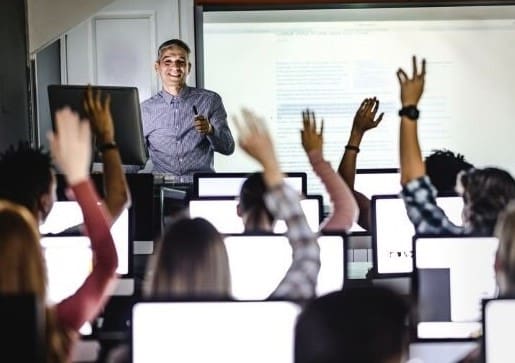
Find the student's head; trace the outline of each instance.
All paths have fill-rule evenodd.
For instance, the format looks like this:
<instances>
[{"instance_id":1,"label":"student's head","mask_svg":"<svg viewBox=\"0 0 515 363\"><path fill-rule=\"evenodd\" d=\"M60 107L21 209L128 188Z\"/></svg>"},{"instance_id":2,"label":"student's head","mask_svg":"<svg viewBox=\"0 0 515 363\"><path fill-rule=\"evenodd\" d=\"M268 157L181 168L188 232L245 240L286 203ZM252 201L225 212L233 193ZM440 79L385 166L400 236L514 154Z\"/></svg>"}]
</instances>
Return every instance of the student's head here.
<instances>
[{"instance_id":1,"label":"student's head","mask_svg":"<svg viewBox=\"0 0 515 363\"><path fill-rule=\"evenodd\" d=\"M242 218L246 231L269 231L273 230L274 218L272 214L265 205L264 196L267 188L264 182L262 173L257 172L249 175L242 185L240 192L237 210L238 215Z\"/></svg>"},{"instance_id":2,"label":"student's head","mask_svg":"<svg viewBox=\"0 0 515 363\"><path fill-rule=\"evenodd\" d=\"M295 331L295 363L353 363L357 362L376 363L401 363L406 356L408 345L408 320L410 309L405 299L389 289L376 286L366 287L345 287L341 290L320 297L307 304L297 320Z\"/></svg>"},{"instance_id":3,"label":"student's head","mask_svg":"<svg viewBox=\"0 0 515 363\"><path fill-rule=\"evenodd\" d=\"M43 222L49 213L56 198L56 181L51 161L50 155L41 149L34 149L27 143L19 143L17 147L12 146L0 155L0 198L8 200L25 206L34 216L39 222Z\"/></svg>"},{"instance_id":4,"label":"student's head","mask_svg":"<svg viewBox=\"0 0 515 363\"><path fill-rule=\"evenodd\" d=\"M515 199L508 204L508 205L504 211L500 213L495 229L495 235L499 240L499 244L496 256L495 267L496 277L499 288L499 295L506 296L515 297Z\"/></svg>"},{"instance_id":5,"label":"student's head","mask_svg":"<svg viewBox=\"0 0 515 363\"><path fill-rule=\"evenodd\" d=\"M438 193L452 193L455 191L456 183L456 178L459 172L463 170L469 170L474 166L466 161L463 155L453 153L455 152L443 149L441 150L433 150L433 152L425 158L426 173L429 177L432 183L438 191Z\"/></svg>"},{"instance_id":6,"label":"student's head","mask_svg":"<svg viewBox=\"0 0 515 363\"><path fill-rule=\"evenodd\" d=\"M515 179L506 171L496 168L470 169L459 174L457 178L457 192L463 196L464 205L463 212L463 219L464 225L469 231L484 235L493 235L495 225L499 214L515 196Z\"/></svg>"},{"instance_id":7,"label":"student's head","mask_svg":"<svg viewBox=\"0 0 515 363\"><path fill-rule=\"evenodd\" d=\"M203 218L182 218L170 224L158 244L153 258L148 267L145 285L145 292L147 296L167 298L172 297L180 298L227 297L231 296L231 288L228 258L223 238L213 225Z\"/></svg>"},{"instance_id":8,"label":"student's head","mask_svg":"<svg viewBox=\"0 0 515 363\"><path fill-rule=\"evenodd\" d=\"M190 49L186 43L178 39L171 39L161 44L158 49L157 59L155 63L155 69L159 76L164 86L173 87L181 87L186 83L186 79L191 69L191 64L189 60Z\"/></svg>"}]
</instances>

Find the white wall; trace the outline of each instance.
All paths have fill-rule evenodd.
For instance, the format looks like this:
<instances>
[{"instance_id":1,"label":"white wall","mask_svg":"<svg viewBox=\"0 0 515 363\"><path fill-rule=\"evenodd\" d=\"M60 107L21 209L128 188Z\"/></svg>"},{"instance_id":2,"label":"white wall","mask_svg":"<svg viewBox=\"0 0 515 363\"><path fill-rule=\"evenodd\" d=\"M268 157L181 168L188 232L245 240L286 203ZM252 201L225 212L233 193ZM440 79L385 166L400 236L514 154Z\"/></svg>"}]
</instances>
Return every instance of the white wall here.
<instances>
[{"instance_id":1,"label":"white wall","mask_svg":"<svg viewBox=\"0 0 515 363\"><path fill-rule=\"evenodd\" d=\"M89 17L94 13L113 1L111 0L27 0L28 23L29 43L29 50L31 54L35 52L49 43L57 39L64 33Z\"/></svg>"}]
</instances>

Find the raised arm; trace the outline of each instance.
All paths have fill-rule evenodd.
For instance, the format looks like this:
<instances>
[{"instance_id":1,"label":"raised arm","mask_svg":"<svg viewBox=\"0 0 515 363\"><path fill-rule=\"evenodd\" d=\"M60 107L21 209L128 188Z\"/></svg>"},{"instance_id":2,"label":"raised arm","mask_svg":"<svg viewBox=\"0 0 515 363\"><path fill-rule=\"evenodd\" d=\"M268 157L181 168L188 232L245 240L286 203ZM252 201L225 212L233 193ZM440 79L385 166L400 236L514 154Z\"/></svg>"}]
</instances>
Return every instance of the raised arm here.
<instances>
[{"instance_id":1,"label":"raised arm","mask_svg":"<svg viewBox=\"0 0 515 363\"><path fill-rule=\"evenodd\" d=\"M83 212L86 230L91 242L91 246L93 254L93 264L91 273L76 293L59 303L56 308L58 320L65 327L77 331L83 324L96 316L109 296L110 287L116 276L115 271L117 267L117 256L110 230L111 218L97 194L89 177L89 168L91 157L91 133L88 121L80 121L78 115L67 108L56 113L56 120L57 132L49 135L50 146L54 160L63 172Z\"/></svg>"},{"instance_id":2,"label":"raised arm","mask_svg":"<svg viewBox=\"0 0 515 363\"><path fill-rule=\"evenodd\" d=\"M375 98L367 98L363 100L354 117L350 135L341 160L340 164L337 171L353 192L359 208L359 213L358 224L366 230L370 230L370 199L360 192L354 189L354 184L356 171L357 155L360 150L360 145L365 132L378 126L384 116L383 112L376 118L379 107L379 100Z\"/></svg>"},{"instance_id":3,"label":"raised arm","mask_svg":"<svg viewBox=\"0 0 515 363\"><path fill-rule=\"evenodd\" d=\"M317 126L314 112L306 110L302 112L303 124L301 135L302 144L314 171L322 181L330 197L332 204L332 210L330 214L322 223L320 227L321 230L349 230L357 219L359 212L358 206L352 192L346 184L334 170L328 161L324 160L323 155L323 118L321 121L320 133L317 132Z\"/></svg>"},{"instance_id":4,"label":"raised arm","mask_svg":"<svg viewBox=\"0 0 515 363\"><path fill-rule=\"evenodd\" d=\"M96 142L102 154L103 170L103 177L105 197L105 203L112 217L113 223L126 208L130 207L131 203L130 193L123 168L120 154L115 142L114 135L114 128L110 108L110 96L108 93L103 101L101 99L101 92L97 91L95 96L91 87L88 87L84 102L84 107L90 120L93 133L96 139Z\"/></svg>"},{"instance_id":5,"label":"raised arm","mask_svg":"<svg viewBox=\"0 0 515 363\"><path fill-rule=\"evenodd\" d=\"M311 231L300 204L300 198L299 193L287 186L284 182L271 138L265 126L264 120L243 108L241 121L236 117L232 118L238 130L240 147L263 166L263 178L268 190L264 197L267 206L277 219L284 219L287 225L287 236L293 251L292 263L283 279L270 297L276 299L306 299L314 297L318 274L320 267L320 253L315 233Z\"/></svg>"},{"instance_id":6,"label":"raised arm","mask_svg":"<svg viewBox=\"0 0 515 363\"><path fill-rule=\"evenodd\" d=\"M417 125L418 113L417 109L418 103L422 95L424 87L426 67L425 61L423 58L420 74L417 68L417 61L415 56L412 57L413 66L412 78L409 78L403 69L399 68L397 75L400 85L400 95L402 106L401 114L400 137L400 162L401 184L404 185L410 181L421 177L425 175L425 165L422 156L418 138Z\"/></svg>"}]
</instances>

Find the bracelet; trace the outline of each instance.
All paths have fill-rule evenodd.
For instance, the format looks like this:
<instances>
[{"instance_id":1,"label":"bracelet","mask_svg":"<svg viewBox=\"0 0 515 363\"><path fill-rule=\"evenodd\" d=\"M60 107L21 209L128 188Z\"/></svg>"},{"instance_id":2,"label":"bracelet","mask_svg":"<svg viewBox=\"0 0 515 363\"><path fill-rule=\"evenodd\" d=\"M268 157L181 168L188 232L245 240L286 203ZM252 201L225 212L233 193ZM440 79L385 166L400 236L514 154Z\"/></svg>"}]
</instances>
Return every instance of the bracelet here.
<instances>
[{"instance_id":1,"label":"bracelet","mask_svg":"<svg viewBox=\"0 0 515 363\"><path fill-rule=\"evenodd\" d=\"M347 150L353 150L357 152L355 153L359 153L360 152L360 148L358 146L350 145L346 145L345 148Z\"/></svg>"},{"instance_id":2,"label":"bracelet","mask_svg":"<svg viewBox=\"0 0 515 363\"><path fill-rule=\"evenodd\" d=\"M112 142L108 142L103 144L98 147L98 150L102 153L106 151L106 150L113 149L117 149L118 147L118 146L113 140Z\"/></svg>"}]
</instances>

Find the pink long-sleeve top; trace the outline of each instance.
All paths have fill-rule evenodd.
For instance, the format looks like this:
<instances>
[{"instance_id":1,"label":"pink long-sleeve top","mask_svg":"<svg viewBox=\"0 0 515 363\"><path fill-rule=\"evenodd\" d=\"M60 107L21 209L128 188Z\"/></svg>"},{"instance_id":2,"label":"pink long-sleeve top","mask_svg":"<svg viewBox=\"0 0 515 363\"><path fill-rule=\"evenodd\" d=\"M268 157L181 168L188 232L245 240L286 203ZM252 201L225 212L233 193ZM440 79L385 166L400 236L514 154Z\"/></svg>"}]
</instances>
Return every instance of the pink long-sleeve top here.
<instances>
[{"instance_id":1,"label":"pink long-sleeve top","mask_svg":"<svg viewBox=\"0 0 515 363\"><path fill-rule=\"evenodd\" d=\"M103 307L110 295L111 290L114 286L113 282L116 280L116 270L118 263L117 256L113 240L110 232L111 218L103 204L90 180L86 180L72 186L75 197L82 210L86 234L90 239L93 258L92 270L79 289L73 294L56 305L57 321L63 328L78 331L83 324L95 318Z\"/></svg>"},{"instance_id":2,"label":"pink long-sleeve top","mask_svg":"<svg viewBox=\"0 0 515 363\"><path fill-rule=\"evenodd\" d=\"M352 192L344 181L334 170L328 161L324 160L321 150L313 150L308 153L308 158L312 166L313 170L321 180L325 187L330 197L332 205L332 211L320 225L320 231L339 231L344 230L348 232L357 219L359 214L359 208Z\"/></svg>"}]
</instances>

